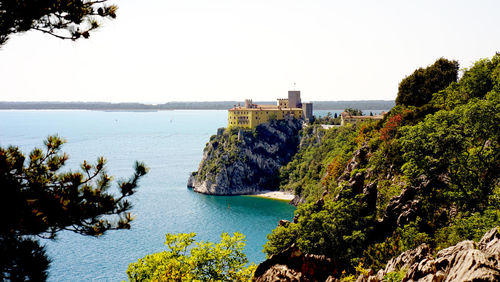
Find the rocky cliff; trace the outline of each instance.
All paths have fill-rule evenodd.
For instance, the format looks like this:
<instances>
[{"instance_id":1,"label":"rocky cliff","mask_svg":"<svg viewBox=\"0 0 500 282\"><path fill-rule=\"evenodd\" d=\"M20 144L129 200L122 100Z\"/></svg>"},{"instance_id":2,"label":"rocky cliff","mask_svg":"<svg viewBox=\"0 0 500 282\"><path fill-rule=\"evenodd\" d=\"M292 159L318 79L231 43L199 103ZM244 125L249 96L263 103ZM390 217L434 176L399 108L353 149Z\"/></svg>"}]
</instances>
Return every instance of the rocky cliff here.
<instances>
[{"instance_id":1,"label":"rocky cliff","mask_svg":"<svg viewBox=\"0 0 500 282\"><path fill-rule=\"evenodd\" d=\"M425 243L416 248L405 252L387 262L386 267L377 272L377 269L365 270L366 273L357 277L357 281L369 281L373 282L384 281L500 281L500 233L498 227L488 231L478 243L469 240L460 242L454 246L442 250L433 256L432 249ZM295 244L291 247L273 256L258 266L253 280L260 281L339 281L342 268L338 267L335 259L326 256L303 253ZM428 193L432 187L441 187L446 182L446 178L441 175L432 178L422 175L419 179L418 184L406 186L398 195L391 198L373 227L373 238L388 236L397 228L401 228L422 214L419 195ZM377 180L373 180L373 171L360 169L368 162L371 153L368 146L365 144L353 153L353 157L347 164L345 170L337 179L338 183L343 183L334 201L342 201L342 196L353 197L361 195L367 212L374 211L376 207L378 189ZM326 190L320 199L314 203L314 210L321 210L325 203L325 198L330 193ZM299 216L295 215L293 222L281 221L279 225L284 226L299 222ZM351 193L341 193L345 190Z\"/></svg>"},{"instance_id":2,"label":"rocky cliff","mask_svg":"<svg viewBox=\"0 0 500 282\"><path fill-rule=\"evenodd\" d=\"M259 265L255 271L254 276L254 281L261 282L286 281L325 281L330 275L332 269L335 269L335 265L330 258L320 255L303 254L295 245L293 245L281 253L273 256Z\"/></svg>"},{"instance_id":3,"label":"rocky cliff","mask_svg":"<svg viewBox=\"0 0 500 282\"><path fill-rule=\"evenodd\" d=\"M223 195L233 195L250 194L264 190L276 190L279 185L279 168L289 162L298 149L299 143L299 132L302 127L302 121L294 119L274 121L260 125L256 128L251 130L235 129L219 129L217 135L213 135L206 145L201 162L197 171L192 173L188 181L187 186L197 192L206 194Z\"/></svg>"},{"instance_id":4,"label":"rocky cliff","mask_svg":"<svg viewBox=\"0 0 500 282\"><path fill-rule=\"evenodd\" d=\"M424 243L415 249L407 251L395 258L391 259L383 270L379 270L376 275L361 275L357 281L373 281L371 282L385 281L384 278L393 273L401 272L401 280L408 281L500 281L500 234L497 226L486 233L478 243L470 240L463 241L451 247L439 251L435 257L431 255L429 247Z\"/></svg>"},{"instance_id":5,"label":"rocky cliff","mask_svg":"<svg viewBox=\"0 0 500 282\"><path fill-rule=\"evenodd\" d=\"M390 260L385 268L376 273L372 270L368 270L366 274L362 274L355 280L359 282L400 281L500 281L500 235L498 227L487 232L478 243L469 240L461 242L438 252L436 256L432 255L430 248L425 243L415 249L409 250ZM296 247L293 246L281 253L273 256L259 265L255 273L254 281L337 281L338 274L334 263L324 256L309 255L301 253Z\"/></svg>"}]
</instances>

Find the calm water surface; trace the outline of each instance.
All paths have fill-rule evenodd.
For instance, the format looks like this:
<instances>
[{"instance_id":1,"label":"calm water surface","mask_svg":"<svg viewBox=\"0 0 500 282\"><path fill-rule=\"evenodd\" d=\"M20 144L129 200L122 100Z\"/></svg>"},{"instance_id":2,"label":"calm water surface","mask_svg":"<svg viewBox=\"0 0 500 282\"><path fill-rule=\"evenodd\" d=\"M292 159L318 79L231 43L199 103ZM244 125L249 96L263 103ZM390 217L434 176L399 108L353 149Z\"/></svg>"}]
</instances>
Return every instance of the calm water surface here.
<instances>
[{"instance_id":1,"label":"calm water surface","mask_svg":"<svg viewBox=\"0 0 500 282\"><path fill-rule=\"evenodd\" d=\"M276 227L279 219L292 219L294 207L282 202L245 196L221 197L202 195L186 189L186 182L190 172L196 170L201 159L203 149L210 136L227 123L227 111L177 111L143 112L53 111L0 111L0 146L4 147L13 144L19 146L26 154L36 146L42 146L43 139L52 134L57 134L69 141L62 149L71 156L65 170L77 170L82 160L95 161L99 155L108 159L108 172L117 179L130 177L133 171L133 161L138 160L145 162L150 169L150 173L142 179L140 187L133 199L135 220L130 230L112 231L97 239L66 232L59 233L58 240L46 242L49 256L52 260L49 281L120 281L126 279L126 271L128 264L147 254L164 250L164 237L165 233L196 232L199 240L219 241L221 232L242 232L247 238L246 253L250 260L257 263L265 258L262 249L267 234Z\"/></svg>"}]
</instances>

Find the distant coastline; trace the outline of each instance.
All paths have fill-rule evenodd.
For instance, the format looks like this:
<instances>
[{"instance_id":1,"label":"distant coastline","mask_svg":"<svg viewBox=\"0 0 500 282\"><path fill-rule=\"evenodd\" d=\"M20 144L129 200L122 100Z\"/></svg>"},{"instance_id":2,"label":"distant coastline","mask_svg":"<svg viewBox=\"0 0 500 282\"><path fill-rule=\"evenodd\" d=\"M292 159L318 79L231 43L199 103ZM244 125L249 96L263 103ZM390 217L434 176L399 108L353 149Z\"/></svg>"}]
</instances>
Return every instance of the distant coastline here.
<instances>
[{"instance_id":1,"label":"distant coastline","mask_svg":"<svg viewBox=\"0 0 500 282\"><path fill-rule=\"evenodd\" d=\"M122 103L96 102L4 102L0 102L0 110L87 110L110 111L153 111L176 110L227 110L242 102L234 101L195 102L170 102L162 104ZM394 107L394 101L386 100L363 100L359 101L311 101L314 105L314 110L342 110L346 108L355 108L365 110L385 110ZM265 104L271 104L276 103L271 101L256 102L256 103Z\"/></svg>"}]
</instances>

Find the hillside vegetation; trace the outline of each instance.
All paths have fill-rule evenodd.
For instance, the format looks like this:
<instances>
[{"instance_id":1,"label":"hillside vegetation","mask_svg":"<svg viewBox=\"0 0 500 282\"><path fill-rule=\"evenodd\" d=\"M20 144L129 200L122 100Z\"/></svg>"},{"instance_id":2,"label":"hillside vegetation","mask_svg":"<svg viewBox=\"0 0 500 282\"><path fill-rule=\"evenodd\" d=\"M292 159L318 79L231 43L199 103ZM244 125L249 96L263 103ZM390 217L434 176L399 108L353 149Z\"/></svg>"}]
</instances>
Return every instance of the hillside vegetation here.
<instances>
[{"instance_id":1,"label":"hillside vegetation","mask_svg":"<svg viewBox=\"0 0 500 282\"><path fill-rule=\"evenodd\" d=\"M500 125L500 53L491 58L478 61L458 78L458 62L442 59L425 69L418 69L401 82L396 106L381 121L334 128L326 130L317 125L306 127L302 132L300 150L280 172L280 189L293 191L306 203L299 205L293 222L279 225L269 236L265 249L268 256L282 252L293 244L303 252L328 256L336 263L338 279L366 268L381 269L389 259L424 242L435 252L466 239L478 240L486 231L500 224Z\"/></svg>"}]
</instances>

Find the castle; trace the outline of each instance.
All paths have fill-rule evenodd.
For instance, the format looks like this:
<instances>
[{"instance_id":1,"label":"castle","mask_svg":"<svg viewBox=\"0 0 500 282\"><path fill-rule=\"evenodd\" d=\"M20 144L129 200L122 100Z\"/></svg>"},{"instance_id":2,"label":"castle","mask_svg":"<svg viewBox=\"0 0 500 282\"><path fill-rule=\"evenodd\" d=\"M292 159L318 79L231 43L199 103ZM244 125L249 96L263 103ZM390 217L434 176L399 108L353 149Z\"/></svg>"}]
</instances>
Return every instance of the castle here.
<instances>
[{"instance_id":1,"label":"castle","mask_svg":"<svg viewBox=\"0 0 500 282\"><path fill-rule=\"evenodd\" d=\"M236 106L228 110L228 127L232 127L253 128L272 119L276 119L279 120L287 118L292 118L303 119L307 121L312 119L313 106L312 103L301 103L300 91L292 90L294 91L288 91L288 99L277 99L277 104L275 105L266 104L262 105L253 104L252 99L246 99L243 107L241 106Z\"/></svg>"}]
</instances>

